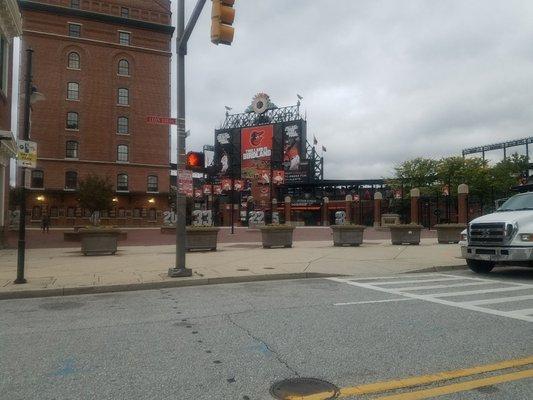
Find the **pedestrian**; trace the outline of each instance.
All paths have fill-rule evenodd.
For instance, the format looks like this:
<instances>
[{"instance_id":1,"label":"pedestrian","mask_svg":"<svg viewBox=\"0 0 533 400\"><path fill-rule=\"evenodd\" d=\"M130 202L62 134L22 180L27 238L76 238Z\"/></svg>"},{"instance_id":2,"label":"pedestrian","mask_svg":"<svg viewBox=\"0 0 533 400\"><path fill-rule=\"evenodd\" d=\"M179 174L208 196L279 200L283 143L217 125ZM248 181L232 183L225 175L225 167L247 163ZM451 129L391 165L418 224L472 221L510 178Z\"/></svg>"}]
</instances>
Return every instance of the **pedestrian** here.
<instances>
[{"instance_id":1,"label":"pedestrian","mask_svg":"<svg viewBox=\"0 0 533 400\"><path fill-rule=\"evenodd\" d=\"M49 230L51 221L49 215L43 215L41 223L42 233L49 233Z\"/></svg>"}]
</instances>

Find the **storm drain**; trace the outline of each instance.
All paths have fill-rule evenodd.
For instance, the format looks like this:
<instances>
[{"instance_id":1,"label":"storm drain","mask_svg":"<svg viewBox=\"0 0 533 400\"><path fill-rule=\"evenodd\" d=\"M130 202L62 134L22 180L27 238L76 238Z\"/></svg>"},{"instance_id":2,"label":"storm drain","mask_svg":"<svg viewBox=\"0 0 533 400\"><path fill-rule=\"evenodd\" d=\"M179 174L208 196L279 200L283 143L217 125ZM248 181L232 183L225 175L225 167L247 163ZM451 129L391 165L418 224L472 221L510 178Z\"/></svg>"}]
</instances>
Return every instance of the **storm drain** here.
<instances>
[{"instance_id":1,"label":"storm drain","mask_svg":"<svg viewBox=\"0 0 533 400\"><path fill-rule=\"evenodd\" d=\"M269 391L274 398L281 400L285 400L314 395L313 399L322 400L335 399L338 394L338 388L329 382L313 378L291 378L274 383Z\"/></svg>"}]
</instances>

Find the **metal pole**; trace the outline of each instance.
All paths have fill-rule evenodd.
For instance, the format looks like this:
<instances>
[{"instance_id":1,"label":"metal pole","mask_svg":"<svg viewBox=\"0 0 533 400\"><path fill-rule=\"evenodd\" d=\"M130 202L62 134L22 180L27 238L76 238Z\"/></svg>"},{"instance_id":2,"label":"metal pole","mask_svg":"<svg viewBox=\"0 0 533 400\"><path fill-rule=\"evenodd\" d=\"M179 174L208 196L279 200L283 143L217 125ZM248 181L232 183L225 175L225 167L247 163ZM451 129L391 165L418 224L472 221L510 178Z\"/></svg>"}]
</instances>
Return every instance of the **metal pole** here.
<instances>
[{"instance_id":1,"label":"metal pole","mask_svg":"<svg viewBox=\"0 0 533 400\"><path fill-rule=\"evenodd\" d=\"M168 273L169 277L183 277L192 276L192 270L186 267L185 247L186 229L186 198L184 194L180 193L179 180L179 171L185 169L185 75L185 58L186 50L181 42L184 32L184 23L185 13L184 0L178 0L177 5L177 27L176 31L177 37L176 43L177 61L177 115L178 123L177 136L178 152L177 156L178 178L176 201L176 212L177 216L176 227L176 258L174 267L169 268Z\"/></svg>"},{"instance_id":2,"label":"metal pole","mask_svg":"<svg viewBox=\"0 0 533 400\"><path fill-rule=\"evenodd\" d=\"M232 177L231 182L232 187L231 190L231 196L230 203L231 207L230 211L231 229L231 234L234 234L234 190L234 177Z\"/></svg>"},{"instance_id":3,"label":"metal pole","mask_svg":"<svg viewBox=\"0 0 533 400\"><path fill-rule=\"evenodd\" d=\"M22 168L21 173L21 181L22 179L20 198L19 236L18 243L17 272L17 277L14 283L17 284L23 284L27 282L24 276L25 260L25 234L26 200L25 184L26 178L26 168ZM25 98L24 110L25 110L23 130L23 140L28 141L29 139L31 104L32 80L32 61L33 49L27 49L27 64L26 75Z\"/></svg>"}]
</instances>

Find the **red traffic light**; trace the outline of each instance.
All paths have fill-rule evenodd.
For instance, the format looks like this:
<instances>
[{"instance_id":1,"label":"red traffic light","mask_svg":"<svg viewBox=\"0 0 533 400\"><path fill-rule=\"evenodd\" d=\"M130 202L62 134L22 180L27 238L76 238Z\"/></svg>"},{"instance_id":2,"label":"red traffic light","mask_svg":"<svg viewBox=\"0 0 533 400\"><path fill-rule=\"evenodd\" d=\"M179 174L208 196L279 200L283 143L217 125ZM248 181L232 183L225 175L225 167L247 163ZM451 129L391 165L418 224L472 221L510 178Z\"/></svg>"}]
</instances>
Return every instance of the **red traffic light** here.
<instances>
[{"instance_id":1,"label":"red traffic light","mask_svg":"<svg viewBox=\"0 0 533 400\"><path fill-rule=\"evenodd\" d=\"M204 155L202 152L190 152L186 154L186 159L187 169L188 169L196 171L203 171L205 166L205 162Z\"/></svg>"}]
</instances>

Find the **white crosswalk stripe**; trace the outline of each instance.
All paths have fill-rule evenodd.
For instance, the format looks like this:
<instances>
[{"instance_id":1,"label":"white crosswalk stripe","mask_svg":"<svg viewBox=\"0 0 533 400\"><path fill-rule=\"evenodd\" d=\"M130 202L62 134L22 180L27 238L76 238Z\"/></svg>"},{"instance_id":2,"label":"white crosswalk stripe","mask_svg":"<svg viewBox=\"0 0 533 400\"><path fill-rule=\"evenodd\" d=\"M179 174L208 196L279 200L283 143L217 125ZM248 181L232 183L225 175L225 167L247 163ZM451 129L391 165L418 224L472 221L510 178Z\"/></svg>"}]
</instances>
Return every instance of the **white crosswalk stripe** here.
<instances>
[{"instance_id":1,"label":"white crosswalk stripe","mask_svg":"<svg viewBox=\"0 0 533 400\"><path fill-rule=\"evenodd\" d=\"M533 308L525 308L521 303L533 299L533 285L503 280L472 277L436 273L420 275L402 275L391 277L357 278L326 278L330 280L358 287L401 296L407 298L421 300L478 312L526 321L533 322ZM502 310L491 308L491 304L509 303L511 310ZM418 290L431 290L435 289L436 293L426 294L417 294ZM476 286L480 289L470 290L453 290L462 287L468 288L470 286ZM434 282L434 285L419 285L427 282ZM510 296L502 296L505 292L510 292ZM343 304L350 305L349 301ZM484 298L491 295L495 297Z\"/></svg>"}]
</instances>

